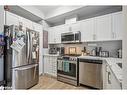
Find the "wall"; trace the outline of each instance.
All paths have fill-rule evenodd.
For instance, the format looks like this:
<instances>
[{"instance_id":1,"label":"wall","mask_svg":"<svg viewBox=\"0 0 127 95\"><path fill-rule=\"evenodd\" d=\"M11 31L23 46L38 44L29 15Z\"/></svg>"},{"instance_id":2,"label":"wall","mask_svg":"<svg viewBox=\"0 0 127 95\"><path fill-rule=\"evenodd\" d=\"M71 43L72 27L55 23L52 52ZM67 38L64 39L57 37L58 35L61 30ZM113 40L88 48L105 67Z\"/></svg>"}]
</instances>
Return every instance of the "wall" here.
<instances>
[{"instance_id":1,"label":"wall","mask_svg":"<svg viewBox=\"0 0 127 95\"><path fill-rule=\"evenodd\" d=\"M3 30L4 20L4 6L0 6L0 34Z\"/></svg>"},{"instance_id":2,"label":"wall","mask_svg":"<svg viewBox=\"0 0 127 95\"><path fill-rule=\"evenodd\" d=\"M43 31L44 30L48 31L49 25L43 20L39 22L38 23L42 25L42 29L43 27L42 34L39 36L41 36L40 39L42 39L40 42L41 43L40 54L41 52L40 56L41 55L40 61L41 59L42 65L42 69L41 67L42 71L42 74L44 74L44 70L43 57L44 54L48 54L48 47L47 49L43 48Z\"/></svg>"},{"instance_id":3,"label":"wall","mask_svg":"<svg viewBox=\"0 0 127 95\"><path fill-rule=\"evenodd\" d=\"M127 25L126 27L127 23L127 6L123 6L124 22L124 26L125 24L124 28L123 41L123 85L122 83L123 89L127 89Z\"/></svg>"},{"instance_id":4,"label":"wall","mask_svg":"<svg viewBox=\"0 0 127 95\"><path fill-rule=\"evenodd\" d=\"M79 47L81 50L85 49L83 48L86 47L86 50L90 52L90 51L96 47L102 47L102 50L105 51L109 51L110 53L110 57L117 57L117 49L122 48L122 41L107 41L103 42L91 42L79 44L67 44L55 45L58 47L63 47L61 46L68 47ZM54 45L50 45L50 47L52 46Z\"/></svg>"},{"instance_id":5,"label":"wall","mask_svg":"<svg viewBox=\"0 0 127 95\"><path fill-rule=\"evenodd\" d=\"M88 43L88 47L87 47L90 52L93 48L94 50L94 47L97 46L98 47L102 47L102 51L109 51L110 58L111 57L117 57L117 51L118 49L122 49L122 41L108 41L104 42L98 42L94 43L95 42L90 42ZM95 46L93 46L91 45L94 44Z\"/></svg>"},{"instance_id":6,"label":"wall","mask_svg":"<svg viewBox=\"0 0 127 95\"><path fill-rule=\"evenodd\" d=\"M4 29L3 25L4 27L4 7L2 6L0 6L0 35L3 31ZM0 57L0 81L4 80L3 79L3 59L4 58Z\"/></svg>"}]
</instances>

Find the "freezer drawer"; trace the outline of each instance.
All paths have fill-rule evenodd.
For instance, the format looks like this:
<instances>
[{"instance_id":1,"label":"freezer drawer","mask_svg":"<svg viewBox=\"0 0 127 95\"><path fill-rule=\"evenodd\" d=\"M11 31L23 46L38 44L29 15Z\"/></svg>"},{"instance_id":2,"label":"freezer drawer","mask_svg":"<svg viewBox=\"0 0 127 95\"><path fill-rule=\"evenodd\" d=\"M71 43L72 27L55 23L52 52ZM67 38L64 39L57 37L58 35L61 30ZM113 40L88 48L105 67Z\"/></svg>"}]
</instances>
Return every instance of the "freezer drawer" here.
<instances>
[{"instance_id":1,"label":"freezer drawer","mask_svg":"<svg viewBox=\"0 0 127 95\"><path fill-rule=\"evenodd\" d=\"M39 77L38 66L36 63L35 65L25 66L26 67L17 68L13 70L14 77L13 81L14 82L13 85L14 83L13 87L15 87L12 89L27 89L33 86L38 83Z\"/></svg>"},{"instance_id":2,"label":"freezer drawer","mask_svg":"<svg viewBox=\"0 0 127 95\"><path fill-rule=\"evenodd\" d=\"M102 77L102 64L97 64L84 62L80 62L79 65L79 83L82 84L96 88L102 89L103 85L102 82L103 84Z\"/></svg>"}]
</instances>

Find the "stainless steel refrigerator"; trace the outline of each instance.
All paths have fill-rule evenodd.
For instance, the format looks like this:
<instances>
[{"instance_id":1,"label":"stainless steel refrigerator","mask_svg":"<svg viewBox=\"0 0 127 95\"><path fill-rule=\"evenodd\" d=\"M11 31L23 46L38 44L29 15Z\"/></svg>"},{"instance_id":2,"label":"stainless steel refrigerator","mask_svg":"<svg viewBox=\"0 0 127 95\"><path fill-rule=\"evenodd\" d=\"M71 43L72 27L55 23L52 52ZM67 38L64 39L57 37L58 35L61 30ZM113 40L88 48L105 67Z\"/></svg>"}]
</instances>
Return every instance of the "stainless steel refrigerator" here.
<instances>
[{"instance_id":1,"label":"stainless steel refrigerator","mask_svg":"<svg viewBox=\"0 0 127 95\"><path fill-rule=\"evenodd\" d=\"M7 87L11 87L13 89L27 89L37 84L39 79L39 33L35 31L25 28L24 28L21 26L16 26L12 25L10 26L6 26L4 27L5 41L6 44L4 50L4 72L5 86ZM21 48L20 46L20 43L16 44L15 44L17 40L23 43L24 44Z\"/></svg>"}]
</instances>

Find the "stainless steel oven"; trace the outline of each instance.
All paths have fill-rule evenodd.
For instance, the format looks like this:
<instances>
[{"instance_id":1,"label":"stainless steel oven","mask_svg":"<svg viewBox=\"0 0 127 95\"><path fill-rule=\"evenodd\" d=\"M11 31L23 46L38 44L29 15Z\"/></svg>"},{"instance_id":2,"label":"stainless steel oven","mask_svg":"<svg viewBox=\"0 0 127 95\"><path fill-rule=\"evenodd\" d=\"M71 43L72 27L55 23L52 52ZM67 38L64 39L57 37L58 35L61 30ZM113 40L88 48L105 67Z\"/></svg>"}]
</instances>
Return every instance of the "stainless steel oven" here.
<instances>
[{"instance_id":1,"label":"stainless steel oven","mask_svg":"<svg viewBox=\"0 0 127 95\"><path fill-rule=\"evenodd\" d=\"M71 43L80 42L81 40L81 32L79 30L78 32L74 32L62 33L61 36L61 42L64 43Z\"/></svg>"},{"instance_id":2,"label":"stainless steel oven","mask_svg":"<svg viewBox=\"0 0 127 95\"><path fill-rule=\"evenodd\" d=\"M63 56L64 57L59 57L57 61L57 79L60 81L64 82L77 86L78 84L78 62L76 61L78 61L77 57Z\"/></svg>"}]
</instances>

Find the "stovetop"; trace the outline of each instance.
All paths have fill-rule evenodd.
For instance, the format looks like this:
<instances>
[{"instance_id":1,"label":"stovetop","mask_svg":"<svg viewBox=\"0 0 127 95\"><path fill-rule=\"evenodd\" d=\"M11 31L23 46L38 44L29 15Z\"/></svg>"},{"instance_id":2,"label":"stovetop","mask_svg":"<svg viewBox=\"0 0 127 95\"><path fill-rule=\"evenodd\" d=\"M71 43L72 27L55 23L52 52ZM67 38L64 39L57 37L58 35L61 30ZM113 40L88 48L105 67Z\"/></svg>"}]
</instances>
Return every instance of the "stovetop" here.
<instances>
[{"instance_id":1,"label":"stovetop","mask_svg":"<svg viewBox=\"0 0 127 95\"><path fill-rule=\"evenodd\" d=\"M77 61L77 60L80 55L63 55L65 56L60 56L58 59L71 61Z\"/></svg>"}]
</instances>

